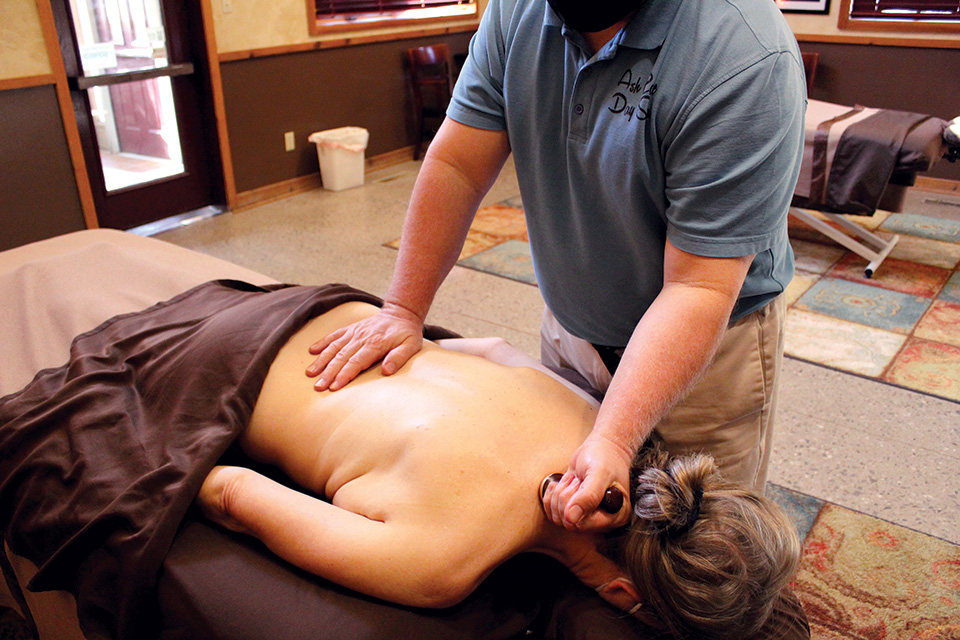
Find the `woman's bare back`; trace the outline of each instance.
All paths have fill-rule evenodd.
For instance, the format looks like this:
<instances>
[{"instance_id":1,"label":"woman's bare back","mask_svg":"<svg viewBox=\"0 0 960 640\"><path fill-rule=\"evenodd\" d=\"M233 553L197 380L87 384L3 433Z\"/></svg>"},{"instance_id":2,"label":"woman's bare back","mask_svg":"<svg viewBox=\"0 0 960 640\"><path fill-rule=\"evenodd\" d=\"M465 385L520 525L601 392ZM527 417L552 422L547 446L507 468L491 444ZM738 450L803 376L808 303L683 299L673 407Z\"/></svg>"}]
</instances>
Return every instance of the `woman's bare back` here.
<instances>
[{"instance_id":1,"label":"woman's bare back","mask_svg":"<svg viewBox=\"0 0 960 640\"><path fill-rule=\"evenodd\" d=\"M317 392L303 372L311 358L308 346L319 336L377 311L364 303L348 303L310 322L284 346L271 368L241 445L252 457L282 468L296 483L332 501L334 505L379 521L392 519L446 522L452 530L513 528L511 535L520 547L542 524L537 488L544 475L566 468L571 451L588 435L596 409L544 373L529 368L504 366L484 359L447 350L430 343L398 372L386 378L376 366L337 392Z\"/></svg>"}]
</instances>

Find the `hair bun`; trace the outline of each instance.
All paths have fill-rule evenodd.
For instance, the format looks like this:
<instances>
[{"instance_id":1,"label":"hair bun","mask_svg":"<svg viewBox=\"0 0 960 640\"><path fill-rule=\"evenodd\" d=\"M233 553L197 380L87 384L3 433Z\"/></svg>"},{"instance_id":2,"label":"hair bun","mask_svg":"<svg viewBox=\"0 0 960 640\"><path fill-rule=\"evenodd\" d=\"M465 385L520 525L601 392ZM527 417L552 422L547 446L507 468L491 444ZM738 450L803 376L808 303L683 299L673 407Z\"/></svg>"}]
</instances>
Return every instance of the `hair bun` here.
<instances>
[{"instance_id":1,"label":"hair bun","mask_svg":"<svg viewBox=\"0 0 960 640\"><path fill-rule=\"evenodd\" d=\"M710 477L718 471L710 456L700 455L677 458L668 461L665 455L656 455L657 460L650 460L653 464L639 475L635 492L634 511L639 519L637 524L648 528L649 532L680 536L689 531L699 519L705 487Z\"/></svg>"}]
</instances>

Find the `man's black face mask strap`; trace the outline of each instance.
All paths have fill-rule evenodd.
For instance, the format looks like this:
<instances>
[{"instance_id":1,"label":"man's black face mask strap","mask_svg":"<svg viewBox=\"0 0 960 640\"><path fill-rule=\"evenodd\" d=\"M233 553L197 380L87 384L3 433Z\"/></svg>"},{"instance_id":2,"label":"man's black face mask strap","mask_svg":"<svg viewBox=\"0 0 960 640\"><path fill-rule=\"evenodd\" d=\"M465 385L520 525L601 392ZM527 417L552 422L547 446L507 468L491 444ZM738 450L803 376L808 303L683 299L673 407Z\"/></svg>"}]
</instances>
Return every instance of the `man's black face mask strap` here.
<instances>
[{"instance_id":1,"label":"man's black face mask strap","mask_svg":"<svg viewBox=\"0 0 960 640\"><path fill-rule=\"evenodd\" d=\"M590 33L602 31L614 25L625 17L641 3L636 0L547 0L548 3L566 25L570 28L582 33Z\"/></svg>"}]
</instances>

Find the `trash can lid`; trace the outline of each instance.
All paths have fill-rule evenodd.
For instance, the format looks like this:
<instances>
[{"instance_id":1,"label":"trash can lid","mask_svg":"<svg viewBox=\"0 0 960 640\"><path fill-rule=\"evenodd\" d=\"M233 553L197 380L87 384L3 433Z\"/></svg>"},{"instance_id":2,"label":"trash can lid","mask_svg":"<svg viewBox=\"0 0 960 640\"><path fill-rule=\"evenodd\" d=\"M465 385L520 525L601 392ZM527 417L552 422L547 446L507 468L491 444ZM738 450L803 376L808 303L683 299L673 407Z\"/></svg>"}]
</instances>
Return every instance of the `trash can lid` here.
<instances>
[{"instance_id":1,"label":"trash can lid","mask_svg":"<svg viewBox=\"0 0 960 640\"><path fill-rule=\"evenodd\" d=\"M308 138L309 141L317 144L321 144L325 146L342 148L353 151L362 151L366 148L369 138L369 133L367 129L353 126L348 126L322 131L312 133Z\"/></svg>"}]
</instances>

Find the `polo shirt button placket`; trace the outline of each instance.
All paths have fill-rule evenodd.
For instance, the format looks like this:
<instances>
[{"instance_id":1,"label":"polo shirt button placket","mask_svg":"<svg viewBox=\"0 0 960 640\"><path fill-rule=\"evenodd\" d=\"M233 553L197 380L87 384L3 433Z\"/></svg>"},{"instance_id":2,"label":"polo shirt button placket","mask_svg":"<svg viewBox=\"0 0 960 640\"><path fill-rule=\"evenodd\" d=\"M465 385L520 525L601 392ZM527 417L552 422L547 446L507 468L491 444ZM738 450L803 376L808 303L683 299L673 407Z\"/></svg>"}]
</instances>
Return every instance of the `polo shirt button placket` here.
<instances>
[{"instance_id":1,"label":"polo shirt button placket","mask_svg":"<svg viewBox=\"0 0 960 640\"><path fill-rule=\"evenodd\" d=\"M574 110L575 114L579 116L583 114L584 110L584 108L582 104L576 104Z\"/></svg>"}]
</instances>

